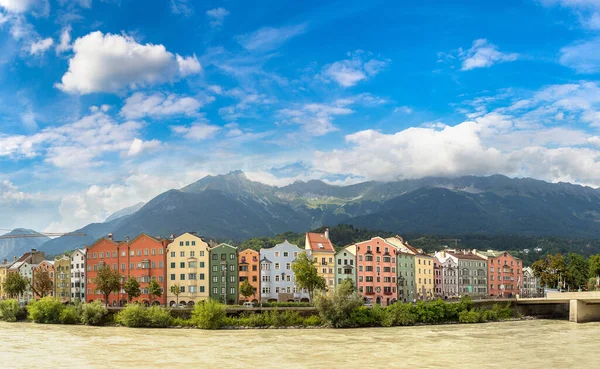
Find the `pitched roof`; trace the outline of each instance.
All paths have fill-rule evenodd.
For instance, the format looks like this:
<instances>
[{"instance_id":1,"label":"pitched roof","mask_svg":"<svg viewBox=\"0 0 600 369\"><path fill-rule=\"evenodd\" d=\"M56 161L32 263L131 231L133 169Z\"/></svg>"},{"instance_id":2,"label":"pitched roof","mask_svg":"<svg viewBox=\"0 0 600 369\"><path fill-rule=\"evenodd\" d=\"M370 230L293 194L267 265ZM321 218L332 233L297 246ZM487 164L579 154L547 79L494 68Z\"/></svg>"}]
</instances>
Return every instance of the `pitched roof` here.
<instances>
[{"instance_id":1,"label":"pitched roof","mask_svg":"<svg viewBox=\"0 0 600 369\"><path fill-rule=\"evenodd\" d=\"M461 259L482 261L486 261L485 259L470 252L464 253L459 252L455 253L448 252L448 254L453 256L457 258L457 259Z\"/></svg>"},{"instance_id":2,"label":"pitched roof","mask_svg":"<svg viewBox=\"0 0 600 369\"><path fill-rule=\"evenodd\" d=\"M306 240L307 244L305 248L314 251L323 251L336 252L332 244L330 239L325 237L325 234L317 233L306 233Z\"/></svg>"}]
</instances>

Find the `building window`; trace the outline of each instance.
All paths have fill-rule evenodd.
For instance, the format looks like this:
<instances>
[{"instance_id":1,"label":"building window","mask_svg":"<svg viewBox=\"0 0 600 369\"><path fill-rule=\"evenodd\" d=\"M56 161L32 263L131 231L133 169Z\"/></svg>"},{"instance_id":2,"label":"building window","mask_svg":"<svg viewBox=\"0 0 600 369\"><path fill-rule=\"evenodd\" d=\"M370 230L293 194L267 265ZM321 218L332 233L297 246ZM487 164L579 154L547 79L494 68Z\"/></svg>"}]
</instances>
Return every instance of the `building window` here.
<instances>
[{"instance_id":1,"label":"building window","mask_svg":"<svg viewBox=\"0 0 600 369\"><path fill-rule=\"evenodd\" d=\"M205 278L205 274L204 273L200 273L199 275L199 279L202 280L206 279Z\"/></svg>"},{"instance_id":2,"label":"building window","mask_svg":"<svg viewBox=\"0 0 600 369\"><path fill-rule=\"evenodd\" d=\"M182 241L180 241L180 246L183 246L184 244L184 242Z\"/></svg>"},{"instance_id":3,"label":"building window","mask_svg":"<svg viewBox=\"0 0 600 369\"><path fill-rule=\"evenodd\" d=\"M218 292L218 288L217 287L213 287L213 294L215 294L215 296Z\"/></svg>"},{"instance_id":4,"label":"building window","mask_svg":"<svg viewBox=\"0 0 600 369\"><path fill-rule=\"evenodd\" d=\"M181 273L183 274L180 274L180 280L183 280L181 281L185 280L185 274Z\"/></svg>"},{"instance_id":5,"label":"building window","mask_svg":"<svg viewBox=\"0 0 600 369\"><path fill-rule=\"evenodd\" d=\"M175 258L173 257L175 257L175 252L171 252L171 257Z\"/></svg>"},{"instance_id":6,"label":"building window","mask_svg":"<svg viewBox=\"0 0 600 369\"><path fill-rule=\"evenodd\" d=\"M174 269L175 267L176 269L176 263L175 262L171 262L170 264L170 268Z\"/></svg>"},{"instance_id":7,"label":"building window","mask_svg":"<svg viewBox=\"0 0 600 369\"><path fill-rule=\"evenodd\" d=\"M170 274L170 280L174 281L175 279L175 274Z\"/></svg>"},{"instance_id":8,"label":"building window","mask_svg":"<svg viewBox=\"0 0 600 369\"><path fill-rule=\"evenodd\" d=\"M205 266L205 262L200 262L199 266L201 267L199 268L204 268Z\"/></svg>"},{"instance_id":9,"label":"building window","mask_svg":"<svg viewBox=\"0 0 600 369\"><path fill-rule=\"evenodd\" d=\"M180 257L185 257L185 251L180 251Z\"/></svg>"},{"instance_id":10,"label":"building window","mask_svg":"<svg viewBox=\"0 0 600 369\"><path fill-rule=\"evenodd\" d=\"M190 257L195 257L195 251L190 251Z\"/></svg>"},{"instance_id":11,"label":"building window","mask_svg":"<svg viewBox=\"0 0 600 369\"><path fill-rule=\"evenodd\" d=\"M180 262L180 268L185 268L185 262Z\"/></svg>"}]
</instances>

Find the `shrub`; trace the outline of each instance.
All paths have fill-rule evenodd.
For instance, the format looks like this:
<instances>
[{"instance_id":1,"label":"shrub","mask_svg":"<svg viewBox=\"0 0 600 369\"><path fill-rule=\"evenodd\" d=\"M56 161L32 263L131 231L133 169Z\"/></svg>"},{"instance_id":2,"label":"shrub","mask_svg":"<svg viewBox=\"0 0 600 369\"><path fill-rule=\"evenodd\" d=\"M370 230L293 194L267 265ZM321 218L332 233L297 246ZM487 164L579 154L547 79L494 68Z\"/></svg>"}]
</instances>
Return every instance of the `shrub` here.
<instances>
[{"instance_id":1,"label":"shrub","mask_svg":"<svg viewBox=\"0 0 600 369\"><path fill-rule=\"evenodd\" d=\"M185 319L181 317L174 317L171 322L171 326L176 327L192 327L194 326L191 320L189 319Z\"/></svg>"},{"instance_id":2,"label":"shrub","mask_svg":"<svg viewBox=\"0 0 600 369\"><path fill-rule=\"evenodd\" d=\"M76 324L80 323L81 319L79 315L75 306L68 306L64 308L60 314L60 322L63 324Z\"/></svg>"},{"instance_id":3,"label":"shrub","mask_svg":"<svg viewBox=\"0 0 600 369\"><path fill-rule=\"evenodd\" d=\"M65 307L60 301L52 297L44 297L39 300L31 302L27 307L29 318L33 321L37 323L48 324L57 324L61 322L60 318L61 314Z\"/></svg>"},{"instance_id":4,"label":"shrub","mask_svg":"<svg viewBox=\"0 0 600 369\"><path fill-rule=\"evenodd\" d=\"M496 312L499 320L504 320L512 318L514 315L514 311L510 307L510 303L506 302L508 303L502 304L494 304L492 308L492 310Z\"/></svg>"},{"instance_id":5,"label":"shrub","mask_svg":"<svg viewBox=\"0 0 600 369\"><path fill-rule=\"evenodd\" d=\"M15 322L22 314L22 309L19 304L17 300L13 299L4 300L0 301L0 320L7 322Z\"/></svg>"},{"instance_id":6,"label":"shrub","mask_svg":"<svg viewBox=\"0 0 600 369\"><path fill-rule=\"evenodd\" d=\"M305 318L304 319L302 323L303 326L306 327L313 327L320 326L324 323L318 315L312 315Z\"/></svg>"},{"instance_id":7,"label":"shrub","mask_svg":"<svg viewBox=\"0 0 600 369\"><path fill-rule=\"evenodd\" d=\"M116 323L128 327L147 327L149 321L147 312L146 308L139 304L128 304L125 308L120 311L115 315L114 319Z\"/></svg>"},{"instance_id":8,"label":"shrub","mask_svg":"<svg viewBox=\"0 0 600 369\"><path fill-rule=\"evenodd\" d=\"M90 325L101 325L108 311L102 302L98 301L95 301L91 303L86 303L81 305L81 320L83 324Z\"/></svg>"},{"instance_id":9,"label":"shrub","mask_svg":"<svg viewBox=\"0 0 600 369\"><path fill-rule=\"evenodd\" d=\"M263 302L261 307L309 307L313 306L309 303L305 302Z\"/></svg>"},{"instance_id":10,"label":"shrub","mask_svg":"<svg viewBox=\"0 0 600 369\"><path fill-rule=\"evenodd\" d=\"M373 314L372 313L372 309L362 306L357 309L353 310L350 315L350 326L355 327L371 327L377 325Z\"/></svg>"},{"instance_id":11,"label":"shrub","mask_svg":"<svg viewBox=\"0 0 600 369\"><path fill-rule=\"evenodd\" d=\"M414 325L417 321L418 317L413 311L411 304L405 304L398 302L390 306L387 309L392 319L392 324L396 326L403 326Z\"/></svg>"},{"instance_id":12,"label":"shrub","mask_svg":"<svg viewBox=\"0 0 600 369\"><path fill-rule=\"evenodd\" d=\"M158 306L153 306L147 309L147 317L149 320L149 327L158 328L165 328L170 326L173 318L172 317L169 310L165 308Z\"/></svg>"},{"instance_id":13,"label":"shrub","mask_svg":"<svg viewBox=\"0 0 600 369\"><path fill-rule=\"evenodd\" d=\"M458 313L465 311L468 311L473 309L474 305L472 298L469 296L462 296L458 305Z\"/></svg>"},{"instance_id":14,"label":"shrub","mask_svg":"<svg viewBox=\"0 0 600 369\"><path fill-rule=\"evenodd\" d=\"M199 329L217 329L223 326L223 321L226 316L226 310L224 305L216 301L209 300L202 303L196 304L192 313L192 321Z\"/></svg>"},{"instance_id":15,"label":"shrub","mask_svg":"<svg viewBox=\"0 0 600 369\"><path fill-rule=\"evenodd\" d=\"M302 325L302 319L297 312L291 311L280 312L280 311L275 310L273 311L269 311L264 313L265 317L264 318L266 324L267 322L269 326L280 327L284 327L297 326Z\"/></svg>"},{"instance_id":16,"label":"shrub","mask_svg":"<svg viewBox=\"0 0 600 369\"><path fill-rule=\"evenodd\" d=\"M498 315L497 311L493 310L484 310L482 313L482 320L487 321L497 321L498 319Z\"/></svg>"},{"instance_id":17,"label":"shrub","mask_svg":"<svg viewBox=\"0 0 600 369\"><path fill-rule=\"evenodd\" d=\"M350 316L357 311L356 310L363 306L362 297L357 293L353 283L349 280L345 280L342 284L338 286L333 296L323 295L319 295L315 300L315 305L323 321L328 325L332 327L339 328L355 326L356 320ZM355 318L360 320L364 318L363 313L356 313L358 314Z\"/></svg>"},{"instance_id":18,"label":"shrub","mask_svg":"<svg viewBox=\"0 0 600 369\"><path fill-rule=\"evenodd\" d=\"M481 313L477 310L472 310L468 311L464 310L459 313L459 322L464 323L478 323L483 321L483 317Z\"/></svg>"}]
</instances>

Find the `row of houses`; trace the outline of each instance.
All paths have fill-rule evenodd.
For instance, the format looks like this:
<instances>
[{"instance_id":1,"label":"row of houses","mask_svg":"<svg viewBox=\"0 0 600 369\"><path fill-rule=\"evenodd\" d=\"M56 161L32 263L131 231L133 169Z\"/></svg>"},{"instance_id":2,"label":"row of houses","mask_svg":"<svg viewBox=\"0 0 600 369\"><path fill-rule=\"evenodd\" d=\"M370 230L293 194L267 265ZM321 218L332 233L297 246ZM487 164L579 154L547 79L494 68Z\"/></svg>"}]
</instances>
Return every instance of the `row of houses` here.
<instances>
[{"instance_id":1,"label":"row of houses","mask_svg":"<svg viewBox=\"0 0 600 369\"><path fill-rule=\"evenodd\" d=\"M190 306L210 298L231 304L244 302L275 301L308 301L308 293L297 288L292 263L303 250L313 259L319 275L325 279L327 291L332 291L345 279L351 279L367 303L388 305L400 300L404 302L437 298L452 298L468 295L475 297L510 297L517 294L532 296L539 294L539 283L529 268L523 268L522 261L506 252L448 249L430 255L415 248L399 236L388 238L375 237L369 240L345 246L336 252L327 230L323 233L306 233L304 249L286 241L271 248L258 251L248 249L240 251L234 246L205 241L194 233L187 233L167 239L157 238L144 234L130 240L116 241L111 234L85 248L49 261L42 252L33 250L10 263L5 260L0 267L0 285L8 273L18 273L34 282L37 273L47 271L54 283L54 289L50 294L64 302L104 300L104 296L93 282L99 269L108 268L119 271L123 284L129 278L134 278L140 283L141 295L131 300L146 304L174 305L178 302ZM124 305L129 299L124 289L110 295L108 303L115 306ZM156 281L163 291L161 296L150 296L149 285L152 280ZM250 296L242 296L239 288L246 280L256 292ZM22 304L38 297L30 289L20 297ZM174 286L178 286L179 294L172 293ZM7 298L0 287L0 298Z\"/></svg>"}]
</instances>

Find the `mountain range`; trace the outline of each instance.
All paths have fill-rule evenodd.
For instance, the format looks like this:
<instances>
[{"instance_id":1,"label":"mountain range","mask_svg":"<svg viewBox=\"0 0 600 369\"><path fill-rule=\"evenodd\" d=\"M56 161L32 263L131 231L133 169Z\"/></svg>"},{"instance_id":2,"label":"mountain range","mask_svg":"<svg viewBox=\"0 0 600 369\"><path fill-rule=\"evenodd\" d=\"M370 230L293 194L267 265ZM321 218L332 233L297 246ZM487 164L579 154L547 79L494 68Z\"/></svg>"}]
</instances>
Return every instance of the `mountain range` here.
<instances>
[{"instance_id":1,"label":"mountain range","mask_svg":"<svg viewBox=\"0 0 600 369\"><path fill-rule=\"evenodd\" d=\"M600 237L600 190L567 183L552 183L531 179L516 179L498 175L486 177L428 178L387 182L370 181L347 186L336 186L313 180L307 182L299 181L283 187L272 186L249 180L243 172L237 171L224 175L208 176L183 188L170 190L161 194L144 204L137 204L112 215L103 223L89 224L76 232L86 233L87 237L61 237L47 241L40 247L48 254L56 254L90 244L109 233L113 233L116 239L132 238L142 232L161 237L193 231L206 238L237 241L258 236L271 236L285 231L302 232L325 225L346 224L398 233L453 235L467 234L500 235L592 237Z\"/></svg>"},{"instance_id":2,"label":"mountain range","mask_svg":"<svg viewBox=\"0 0 600 369\"><path fill-rule=\"evenodd\" d=\"M0 240L0 262L6 258L11 258L15 256L19 257L24 253L32 249L36 249L40 250L43 244L50 240L50 238L42 235L32 230L28 229L17 228L8 233L4 234ZM12 238L15 236L22 236L25 235L35 235L35 237L18 237Z\"/></svg>"}]
</instances>

